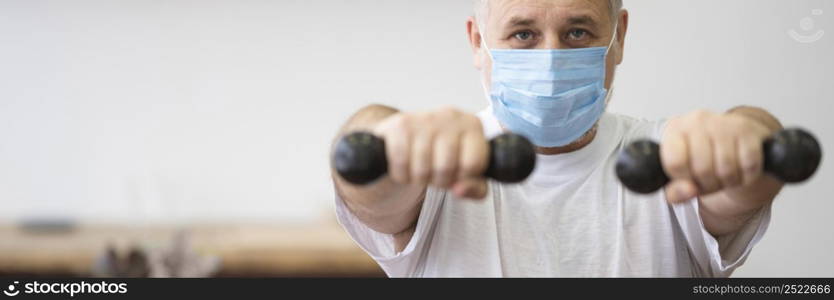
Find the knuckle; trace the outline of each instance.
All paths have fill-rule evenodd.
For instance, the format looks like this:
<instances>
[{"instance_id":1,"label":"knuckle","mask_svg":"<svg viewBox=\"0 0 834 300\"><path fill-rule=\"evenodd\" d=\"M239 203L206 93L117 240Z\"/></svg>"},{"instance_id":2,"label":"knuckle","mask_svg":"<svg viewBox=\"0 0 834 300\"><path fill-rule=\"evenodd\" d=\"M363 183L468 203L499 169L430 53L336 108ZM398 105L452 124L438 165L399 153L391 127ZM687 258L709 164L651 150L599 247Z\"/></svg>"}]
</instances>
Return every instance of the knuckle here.
<instances>
[{"instance_id":1,"label":"knuckle","mask_svg":"<svg viewBox=\"0 0 834 300\"><path fill-rule=\"evenodd\" d=\"M720 168L717 172L718 177L724 182L732 183L736 181L737 177L737 172L731 168Z\"/></svg>"},{"instance_id":2,"label":"knuckle","mask_svg":"<svg viewBox=\"0 0 834 300\"><path fill-rule=\"evenodd\" d=\"M746 172L755 172L761 167L762 163L762 155L761 150L753 147L747 147L740 152L741 158L740 164L742 169Z\"/></svg>"},{"instance_id":3,"label":"knuckle","mask_svg":"<svg viewBox=\"0 0 834 300\"><path fill-rule=\"evenodd\" d=\"M708 178L714 175L714 171L712 167L707 164L697 164L693 167L693 171L695 175L701 178Z\"/></svg>"},{"instance_id":4,"label":"knuckle","mask_svg":"<svg viewBox=\"0 0 834 300\"><path fill-rule=\"evenodd\" d=\"M666 126L666 128L664 134L666 136L673 136L678 135L680 134L680 130L683 125L684 121L685 123L685 118L678 117L670 119Z\"/></svg>"},{"instance_id":5,"label":"knuckle","mask_svg":"<svg viewBox=\"0 0 834 300\"><path fill-rule=\"evenodd\" d=\"M445 106L428 114L430 120L434 121L441 120L447 121L454 120L458 119L460 112L458 109L451 106Z\"/></svg>"},{"instance_id":6,"label":"knuckle","mask_svg":"<svg viewBox=\"0 0 834 300\"><path fill-rule=\"evenodd\" d=\"M676 157L670 159L666 165L668 170L672 173L675 174L683 174L687 173L688 169L686 163L683 159Z\"/></svg>"},{"instance_id":7,"label":"knuckle","mask_svg":"<svg viewBox=\"0 0 834 300\"><path fill-rule=\"evenodd\" d=\"M695 126L697 128L701 128L705 123L711 116L712 114L709 110L699 109L692 112L685 117L687 127L691 127Z\"/></svg>"},{"instance_id":8,"label":"knuckle","mask_svg":"<svg viewBox=\"0 0 834 300\"><path fill-rule=\"evenodd\" d=\"M720 172L721 171L725 171L728 169L733 170L730 166L734 165L735 159L733 155L728 151L725 150L723 154L716 157L716 162L718 163L719 167L715 168Z\"/></svg>"},{"instance_id":9,"label":"knuckle","mask_svg":"<svg viewBox=\"0 0 834 300\"><path fill-rule=\"evenodd\" d=\"M732 131L739 127L732 122L725 120L717 119L710 122L706 122L701 125L705 129L713 136L721 139L725 139L732 136L731 130Z\"/></svg>"},{"instance_id":10,"label":"knuckle","mask_svg":"<svg viewBox=\"0 0 834 300\"><path fill-rule=\"evenodd\" d=\"M428 112L423 112L419 113L416 113L410 116L410 117L409 123L425 123L430 122L427 124L431 124L435 118L435 114Z\"/></svg>"},{"instance_id":11,"label":"knuckle","mask_svg":"<svg viewBox=\"0 0 834 300\"><path fill-rule=\"evenodd\" d=\"M408 149L401 143L396 143L389 146L385 146L389 149L386 150L386 157L390 166L396 168L404 168L408 167L409 160L408 155L404 152Z\"/></svg>"},{"instance_id":12,"label":"knuckle","mask_svg":"<svg viewBox=\"0 0 834 300\"><path fill-rule=\"evenodd\" d=\"M480 164L477 160L471 159L466 159L468 160L464 160L461 164L461 171L465 174L476 174L481 171Z\"/></svg>"},{"instance_id":13,"label":"knuckle","mask_svg":"<svg viewBox=\"0 0 834 300\"><path fill-rule=\"evenodd\" d=\"M403 168L408 167L410 160L408 153L407 155L408 148L402 143L397 143L392 145L392 146L387 152L387 157L391 165L398 168Z\"/></svg>"},{"instance_id":14,"label":"knuckle","mask_svg":"<svg viewBox=\"0 0 834 300\"><path fill-rule=\"evenodd\" d=\"M765 139L772 134L771 130L766 126L760 123L756 122L746 122L747 126L748 126L749 132L753 133L752 135L758 140L756 141L761 141Z\"/></svg>"},{"instance_id":15,"label":"knuckle","mask_svg":"<svg viewBox=\"0 0 834 300\"><path fill-rule=\"evenodd\" d=\"M456 111L456 116L460 119L471 123L475 123L477 121L479 124L479 118L474 114L468 113L461 111Z\"/></svg>"},{"instance_id":16,"label":"knuckle","mask_svg":"<svg viewBox=\"0 0 834 300\"><path fill-rule=\"evenodd\" d=\"M733 127L731 128L751 128L751 126L755 126L755 122L751 122L747 119L744 117L732 115L727 118L727 123Z\"/></svg>"},{"instance_id":17,"label":"knuckle","mask_svg":"<svg viewBox=\"0 0 834 300\"><path fill-rule=\"evenodd\" d=\"M441 113L446 114L450 114L452 115L457 114L460 112L456 107L449 105L444 105L446 106L442 106L438 111Z\"/></svg>"},{"instance_id":18,"label":"knuckle","mask_svg":"<svg viewBox=\"0 0 834 300\"><path fill-rule=\"evenodd\" d=\"M712 114L712 112L708 110L704 109L698 109L693 112L694 117L697 119L704 119L709 118Z\"/></svg>"},{"instance_id":19,"label":"knuckle","mask_svg":"<svg viewBox=\"0 0 834 300\"><path fill-rule=\"evenodd\" d=\"M395 116L393 116L390 125L397 130L408 130L410 122L413 117L411 115L407 114L399 114Z\"/></svg>"},{"instance_id":20,"label":"knuckle","mask_svg":"<svg viewBox=\"0 0 834 300\"><path fill-rule=\"evenodd\" d=\"M398 173L401 171L405 170L409 167L408 160L405 159L399 156L395 156L391 162L390 164L393 169L394 173Z\"/></svg>"},{"instance_id":21,"label":"knuckle","mask_svg":"<svg viewBox=\"0 0 834 300\"><path fill-rule=\"evenodd\" d=\"M742 162L741 166L742 170L746 173L752 174L756 173L760 170L762 165L760 161L754 159L750 159Z\"/></svg>"},{"instance_id":22,"label":"knuckle","mask_svg":"<svg viewBox=\"0 0 834 300\"><path fill-rule=\"evenodd\" d=\"M426 181L429 177L430 176L430 172L428 168L422 167L415 167L412 171L412 176L413 176L415 180L422 182Z\"/></svg>"},{"instance_id":23,"label":"knuckle","mask_svg":"<svg viewBox=\"0 0 834 300\"><path fill-rule=\"evenodd\" d=\"M440 178L446 178L451 177L454 171L454 169L451 165L447 164L442 164L444 165L437 166L434 171L434 176Z\"/></svg>"},{"instance_id":24,"label":"knuckle","mask_svg":"<svg viewBox=\"0 0 834 300\"><path fill-rule=\"evenodd\" d=\"M467 123L470 127L470 129L480 134L483 132L483 125L482 123L478 117L474 115L471 115L466 118L467 119Z\"/></svg>"}]
</instances>

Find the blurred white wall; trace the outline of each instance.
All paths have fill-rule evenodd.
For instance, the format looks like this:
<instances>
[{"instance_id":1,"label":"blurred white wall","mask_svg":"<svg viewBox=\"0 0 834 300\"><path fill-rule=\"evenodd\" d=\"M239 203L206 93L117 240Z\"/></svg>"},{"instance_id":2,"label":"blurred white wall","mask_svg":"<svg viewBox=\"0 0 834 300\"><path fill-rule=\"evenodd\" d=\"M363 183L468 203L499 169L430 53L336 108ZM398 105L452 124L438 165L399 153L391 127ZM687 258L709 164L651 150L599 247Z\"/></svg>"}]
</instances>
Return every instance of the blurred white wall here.
<instances>
[{"instance_id":1,"label":"blurred white wall","mask_svg":"<svg viewBox=\"0 0 834 300\"><path fill-rule=\"evenodd\" d=\"M474 112L486 105L466 40L464 23L471 10L470 1L357 0L353 1L298 0L294 1L71 1L1 0L0 5L0 220L12 221L41 216L61 216L100 221L156 222L185 222L207 220L305 222L318 219L332 207L333 196L328 171L328 147L335 130L357 108L374 101L409 110L428 109L449 103ZM788 125L800 125L815 132L826 150L834 149L832 73L834 66L834 2L821 0L712 0L706 1L624 0L631 14L625 60L619 71L611 111L655 119L702 108L725 110L744 103L769 108ZM834 276L834 239L832 161L826 155L819 173L808 184L786 188L776 203L770 230L737 276ZM807 36L819 30L826 32L816 43L800 43L788 36L791 29Z\"/></svg>"}]
</instances>

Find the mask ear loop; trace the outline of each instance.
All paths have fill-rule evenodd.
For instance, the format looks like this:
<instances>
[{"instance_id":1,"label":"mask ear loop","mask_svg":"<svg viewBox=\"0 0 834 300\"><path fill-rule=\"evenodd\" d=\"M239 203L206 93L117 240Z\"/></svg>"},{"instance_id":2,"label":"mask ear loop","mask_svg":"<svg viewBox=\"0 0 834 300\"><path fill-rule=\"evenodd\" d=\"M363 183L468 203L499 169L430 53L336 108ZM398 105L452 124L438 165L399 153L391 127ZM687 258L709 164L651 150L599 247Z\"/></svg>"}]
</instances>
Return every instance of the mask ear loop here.
<instances>
[{"instance_id":1,"label":"mask ear loop","mask_svg":"<svg viewBox=\"0 0 834 300\"><path fill-rule=\"evenodd\" d=\"M486 44L485 31L481 30L485 27L482 26L480 20L477 23L481 40L482 51L486 51L487 55L494 65L494 57L493 59L491 52ZM485 96L489 99L491 99L491 94L488 88L487 88L485 75L487 71L483 70L481 72L481 83ZM491 110L492 102L490 101L490 105L489 109Z\"/></svg>"},{"instance_id":2,"label":"mask ear loop","mask_svg":"<svg viewBox=\"0 0 834 300\"><path fill-rule=\"evenodd\" d=\"M614 32L613 30L612 38L606 50L605 59L607 63L607 58L611 48L612 48L614 42L617 38L618 34L618 28L619 20L615 23ZM614 81L612 80L610 87L607 89L605 99L605 107L607 108L614 90ZM605 73L603 77L605 81L606 79L607 81L606 75Z\"/></svg>"},{"instance_id":3,"label":"mask ear loop","mask_svg":"<svg viewBox=\"0 0 834 300\"><path fill-rule=\"evenodd\" d=\"M607 57L608 53L612 47L614 42L617 38L618 34L618 25L619 21L618 20L615 24L613 32L611 42L610 40L609 44L606 49L606 55Z\"/></svg>"},{"instance_id":4,"label":"mask ear loop","mask_svg":"<svg viewBox=\"0 0 834 300\"><path fill-rule=\"evenodd\" d=\"M478 25L479 32L481 39L481 45L483 49L485 49L486 52L490 58L491 60L492 58L491 52L486 42L485 31L483 30L484 26L480 24L482 23L479 21L477 27Z\"/></svg>"}]
</instances>

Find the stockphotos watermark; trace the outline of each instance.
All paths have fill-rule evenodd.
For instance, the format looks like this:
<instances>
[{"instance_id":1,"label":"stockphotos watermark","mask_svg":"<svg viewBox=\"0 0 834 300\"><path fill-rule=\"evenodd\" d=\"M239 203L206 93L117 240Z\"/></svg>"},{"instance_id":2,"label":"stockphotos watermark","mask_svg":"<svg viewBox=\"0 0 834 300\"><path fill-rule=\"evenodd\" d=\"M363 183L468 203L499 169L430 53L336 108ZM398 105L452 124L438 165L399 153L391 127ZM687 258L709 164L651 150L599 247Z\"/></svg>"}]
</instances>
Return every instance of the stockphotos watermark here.
<instances>
[{"instance_id":1,"label":"stockphotos watermark","mask_svg":"<svg viewBox=\"0 0 834 300\"><path fill-rule=\"evenodd\" d=\"M813 43L819 41L823 36L825 32L821 29L816 28L815 21L813 17L817 17L823 15L823 9L813 9L810 16L800 19L799 24L800 31L793 29L788 30L788 34L791 38L800 43Z\"/></svg>"},{"instance_id":2,"label":"stockphotos watermark","mask_svg":"<svg viewBox=\"0 0 834 300\"><path fill-rule=\"evenodd\" d=\"M127 283L116 283L103 281L99 282L90 282L82 281L79 283L61 283L43 282L35 281L22 283L15 281L6 287L3 292L6 296L13 297L23 294L63 294L72 297L81 294L127 294Z\"/></svg>"}]
</instances>

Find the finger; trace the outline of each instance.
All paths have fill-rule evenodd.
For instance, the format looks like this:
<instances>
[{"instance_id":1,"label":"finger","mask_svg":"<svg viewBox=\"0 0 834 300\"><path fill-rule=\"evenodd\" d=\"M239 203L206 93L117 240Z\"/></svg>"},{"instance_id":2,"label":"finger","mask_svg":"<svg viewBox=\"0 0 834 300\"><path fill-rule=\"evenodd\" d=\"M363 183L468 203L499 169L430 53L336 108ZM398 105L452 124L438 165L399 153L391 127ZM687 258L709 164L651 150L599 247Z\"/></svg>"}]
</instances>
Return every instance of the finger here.
<instances>
[{"instance_id":1,"label":"finger","mask_svg":"<svg viewBox=\"0 0 834 300\"><path fill-rule=\"evenodd\" d=\"M762 174L764 162L764 155L762 147L762 141L760 138L753 136L746 136L739 139L738 152L743 183L745 186L756 182Z\"/></svg>"},{"instance_id":2,"label":"finger","mask_svg":"<svg viewBox=\"0 0 834 300\"><path fill-rule=\"evenodd\" d=\"M697 185L693 180L687 179L679 179L671 182L667 185L665 189L667 201L672 204L681 203L691 199L698 195L698 189Z\"/></svg>"},{"instance_id":3,"label":"finger","mask_svg":"<svg viewBox=\"0 0 834 300\"><path fill-rule=\"evenodd\" d=\"M410 183L419 185L423 185L427 184L430 178L431 174L434 132L424 130L419 133L415 134L412 140L411 150L410 171Z\"/></svg>"},{"instance_id":4,"label":"finger","mask_svg":"<svg viewBox=\"0 0 834 300\"><path fill-rule=\"evenodd\" d=\"M482 199L486 197L488 189L488 185L485 179L471 178L456 182L452 187L452 191L455 196L459 198L472 199Z\"/></svg>"},{"instance_id":5,"label":"finger","mask_svg":"<svg viewBox=\"0 0 834 300\"><path fill-rule=\"evenodd\" d=\"M662 166L665 172L670 179L687 179L692 178L692 176L689 168L688 149L685 136L682 134L673 133L663 139L660 149L660 151Z\"/></svg>"},{"instance_id":6,"label":"finger","mask_svg":"<svg viewBox=\"0 0 834 300\"><path fill-rule=\"evenodd\" d=\"M742 181L741 177L741 173L738 161L737 140L735 137L729 135L720 134L712 136L714 150L715 172L723 188L728 188L740 185Z\"/></svg>"},{"instance_id":7,"label":"finger","mask_svg":"<svg viewBox=\"0 0 834 300\"><path fill-rule=\"evenodd\" d=\"M713 144L710 138L705 133L698 131L693 131L688 134L689 158L690 168L694 176L695 181L698 185L698 189L701 193L708 194L717 191L721 189L721 182L716 178L715 169Z\"/></svg>"},{"instance_id":8,"label":"finger","mask_svg":"<svg viewBox=\"0 0 834 300\"><path fill-rule=\"evenodd\" d=\"M386 156L388 163L388 173L392 180L397 183L404 184L408 183L410 170L409 171L411 131L404 123L404 119L396 116L397 119L389 123L384 124L383 127L376 129L377 135L381 136L385 139Z\"/></svg>"},{"instance_id":9,"label":"finger","mask_svg":"<svg viewBox=\"0 0 834 300\"><path fill-rule=\"evenodd\" d=\"M488 162L489 148L482 132L473 130L464 133L461 139L458 172L458 179L478 178L483 176L486 170Z\"/></svg>"},{"instance_id":10,"label":"finger","mask_svg":"<svg viewBox=\"0 0 834 300\"><path fill-rule=\"evenodd\" d=\"M438 136L434 141L433 160L431 184L438 187L448 188L456 177L458 157L460 150L460 133L448 134Z\"/></svg>"}]
</instances>

